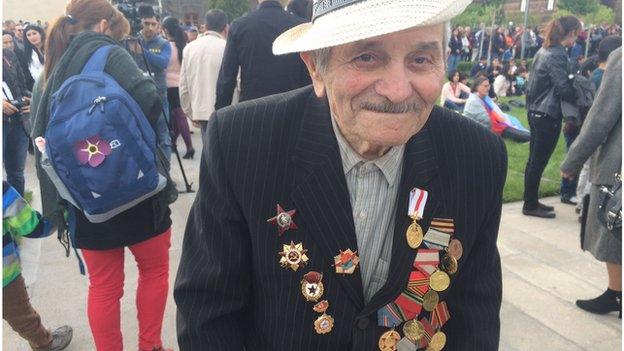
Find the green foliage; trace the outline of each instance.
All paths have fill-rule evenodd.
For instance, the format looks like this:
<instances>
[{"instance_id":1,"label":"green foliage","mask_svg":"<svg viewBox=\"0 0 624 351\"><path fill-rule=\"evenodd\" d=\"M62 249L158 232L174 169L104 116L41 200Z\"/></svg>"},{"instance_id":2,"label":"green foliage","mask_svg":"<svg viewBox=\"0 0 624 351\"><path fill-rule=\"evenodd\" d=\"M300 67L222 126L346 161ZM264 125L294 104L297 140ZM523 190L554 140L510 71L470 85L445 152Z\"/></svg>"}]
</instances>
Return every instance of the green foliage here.
<instances>
[{"instance_id":1,"label":"green foliage","mask_svg":"<svg viewBox=\"0 0 624 351\"><path fill-rule=\"evenodd\" d=\"M581 16L598 11L599 4L599 0L558 0L558 8L569 11L577 16Z\"/></svg>"},{"instance_id":2,"label":"green foliage","mask_svg":"<svg viewBox=\"0 0 624 351\"><path fill-rule=\"evenodd\" d=\"M510 22L514 22L514 26L524 25L524 12L513 12L509 13L504 13L504 19L500 22L506 24ZM540 25L542 21L533 13L529 12L528 18L527 19L527 23L528 27L534 27Z\"/></svg>"},{"instance_id":3,"label":"green foliage","mask_svg":"<svg viewBox=\"0 0 624 351\"><path fill-rule=\"evenodd\" d=\"M580 14L572 12L571 11L559 8L554 15L555 18L572 15L580 19L585 25L584 26L601 24L605 22L610 23L614 23L615 19L615 15L614 11L610 8L601 4L596 7L596 11L584 14Z\"/></svg>"},{"instance_id":4,"label":"green foliage","mask_svg":"<svg viewBox=\"0 0 624 351\"><path fill-rule=\"evenodd\" d=\"M237 18L250 11L250 4L249 0L207 0L208 4L208 9L220 9L224 11L228 16L230 23L233 19Z\"/></svg>"},{"instance_id":5,"label":"green foliage","mask_svg":"<svg viewBox=\"0 0 624 351\"><path fill-rule=\"evenodd\" d=\"M469 26L474 27L478 26L482 23L489 27L492 21L492 13L500 10L501 6L498 4L481 4L471 3L466 9L463 13L453 19L452 24L454 26Z\"/></svg>"}]
</instances>

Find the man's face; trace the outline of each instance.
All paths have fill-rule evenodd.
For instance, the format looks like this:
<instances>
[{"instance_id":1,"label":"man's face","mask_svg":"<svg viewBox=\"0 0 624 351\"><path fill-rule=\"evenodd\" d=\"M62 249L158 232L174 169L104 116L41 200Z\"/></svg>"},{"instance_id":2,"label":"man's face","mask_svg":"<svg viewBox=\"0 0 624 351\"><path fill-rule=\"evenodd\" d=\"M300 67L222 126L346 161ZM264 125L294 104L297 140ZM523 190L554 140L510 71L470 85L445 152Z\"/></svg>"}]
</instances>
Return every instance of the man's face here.
<instances>
[{"instance_id":1,"label":"man's face","mask_svg":"<svg viewBox=\"0 0 624 351\"><path fill-rule=\"evenodd\" d=\"M150 17L152 18L143 18L141 21L142 25L142 29L141 32L144 38L148 40L151 39L158 33L159 29L159 24L158 20L154 17Z\"/></svg>"},{"instance_id":2,"label":"man's face","mask_svg":"<svg viewBox=\"0 0 624 351\"><path fill-rule=\"evenodd\" d=\"M17 40L22 41L23 39L23 26L18 24L15 26L14 33Z\"/></svg>"},{"instance_id":3,"label":"man's face","mask_svg":"<svg viewBox=\"0 0 624 351\"><path fill-rule=\"evenodd\" d=\"M404 144L424 126L440 93L444 75L443 36L443 24L415 28L332 48L326 72L317 72L308 53L302 55L311 73L316 94L320 97L327 95L331 110L342 133L353 146L354 142L366 145L387 147Z\"/></svg>"},{"instance_id":4,"label":"man's face","mask_svg":"<svg viewBox=\"0 0 624 351\"><path fill-rule=\"evenodd\" d=\"M6 34L2 36L3 48L4 49L9 49L13 50L14 48L14 44L11 35Z\"/></svg>"}]
</instances>

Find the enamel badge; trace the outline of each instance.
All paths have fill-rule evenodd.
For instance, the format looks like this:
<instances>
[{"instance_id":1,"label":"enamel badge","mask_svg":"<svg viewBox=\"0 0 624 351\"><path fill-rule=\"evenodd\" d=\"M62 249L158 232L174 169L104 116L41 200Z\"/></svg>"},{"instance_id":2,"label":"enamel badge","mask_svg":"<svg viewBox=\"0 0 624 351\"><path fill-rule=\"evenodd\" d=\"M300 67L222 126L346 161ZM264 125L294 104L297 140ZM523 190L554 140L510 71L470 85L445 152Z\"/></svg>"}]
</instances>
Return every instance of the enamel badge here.
<instances>
[{"instance_id":1,"label":"enamel badge","mask_svg":"<svg viewBox=\"0 0 624 351\"><path fill-rule=\"evenodd\" d=\"M278 226L278 235L280 236L286 231L290 229L296 229L298 228L293 219L293 218L296 213L296 209L286 211L280 206L282 205L277 204L277 215L267 220L267 222Z\"/></svg>"},{"instance_id":2,"label":"enamel badge","mask_svg":"<svg viewBox=\"0 0 624 351\"><path fill-rule=\"evenodd\" d=\"M324 287L322 281L323 273L312 271L305 274L301 282L301 291L306 300L316 302L320 299L324 291Z\"/></svg>"},{"instance_id":3,"label":"enamel badge","mask_svg":"<svg viewBox=\"0 0 624 351\"><path fill-rule=\"evenodd\" d=\"M329 333L332 329L334 325L334 320L331 316L324 313L316 319L314 323L315 331L319 334L324 334Z\"/></svg>"},{"instance_id":4,"label":"enamel badge","mask_svg":"<svg viewBox=\"0 0 624 351\"><path fill-rule=\"evenodd\" d=\"M291 243L283 245L283 251L279 253L280 257L280 263L283 268L291 268L294 272L300 267L304 267L309 259L306 254L307 250L303 248L302 243L295 244L292 240Z\"/></svg>"},{"instance_id":5,"label":"enamel badge","mask_svg":"<svg viewBox=\"0 0 624 351\"><path fill-rule=\"evenodd\" d=\"M356 252L358 251L354 252L350 249L348 249L344 251L341 250L339 254L334 257L334 262L336 273L343 274L353 274L360 260Z\"/></svg>"}]
</instances>

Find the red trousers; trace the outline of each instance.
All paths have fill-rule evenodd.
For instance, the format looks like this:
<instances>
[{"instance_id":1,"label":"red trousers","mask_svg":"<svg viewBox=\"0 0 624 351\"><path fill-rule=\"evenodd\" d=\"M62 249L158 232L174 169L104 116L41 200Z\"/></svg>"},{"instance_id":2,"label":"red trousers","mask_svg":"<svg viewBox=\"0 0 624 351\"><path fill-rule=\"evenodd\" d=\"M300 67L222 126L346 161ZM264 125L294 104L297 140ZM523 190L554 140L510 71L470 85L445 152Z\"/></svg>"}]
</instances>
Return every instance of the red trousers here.
<instances>
[{"instance_id":1,"label":"red trousers","mask_svg":"<svg viewBox=\"0 0 624 351\"><path fill-rule=\"evenodd\" d=\"M82 250L89 277L88 303L87 310L89 323L97 350L106 351L112 351L123 350L122 335L120 325L120 300L123 295L124 279L124 247L108 250ZM164 233L129 247L137 263L139 274L136 302L138 313L139 337L139 350L151 350L162 346L161 336L162 324L168 291L169 263L169 255L171 228Z\"/></svg>"}]
</instances>

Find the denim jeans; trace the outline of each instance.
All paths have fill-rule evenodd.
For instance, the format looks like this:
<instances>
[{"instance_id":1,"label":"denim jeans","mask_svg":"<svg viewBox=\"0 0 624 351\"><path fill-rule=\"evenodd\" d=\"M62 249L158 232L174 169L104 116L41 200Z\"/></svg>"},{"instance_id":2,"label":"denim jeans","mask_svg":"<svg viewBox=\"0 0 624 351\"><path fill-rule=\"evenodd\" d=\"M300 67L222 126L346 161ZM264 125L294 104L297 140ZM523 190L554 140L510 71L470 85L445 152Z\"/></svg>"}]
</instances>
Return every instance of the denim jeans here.
<instances>
[{"instance_id":1,"label":"denim jeans","mask_svg":"<svg viewBox=\"0 0 624 351\"><path fill-rule=\"evenodd\" d=\"M451 54L448 58L447 74L449 74L452 72L457 70L458 63L459 63L461 59L461 55Z\"/></svg>"},{"instance_id":2,"label":"denim jeans","mask_svg":"<svg viewBox=\"0 0 624 351\"><path fill-rule=\"evenodd\" d=\"M21 196L23 195L25 184L24 171L29 139L27 136L22 122L12 122L3 122L3 137L2 141L3 149L3 164L7 177L7 182L11 184Z\"/></svg>"}]
</instances>

